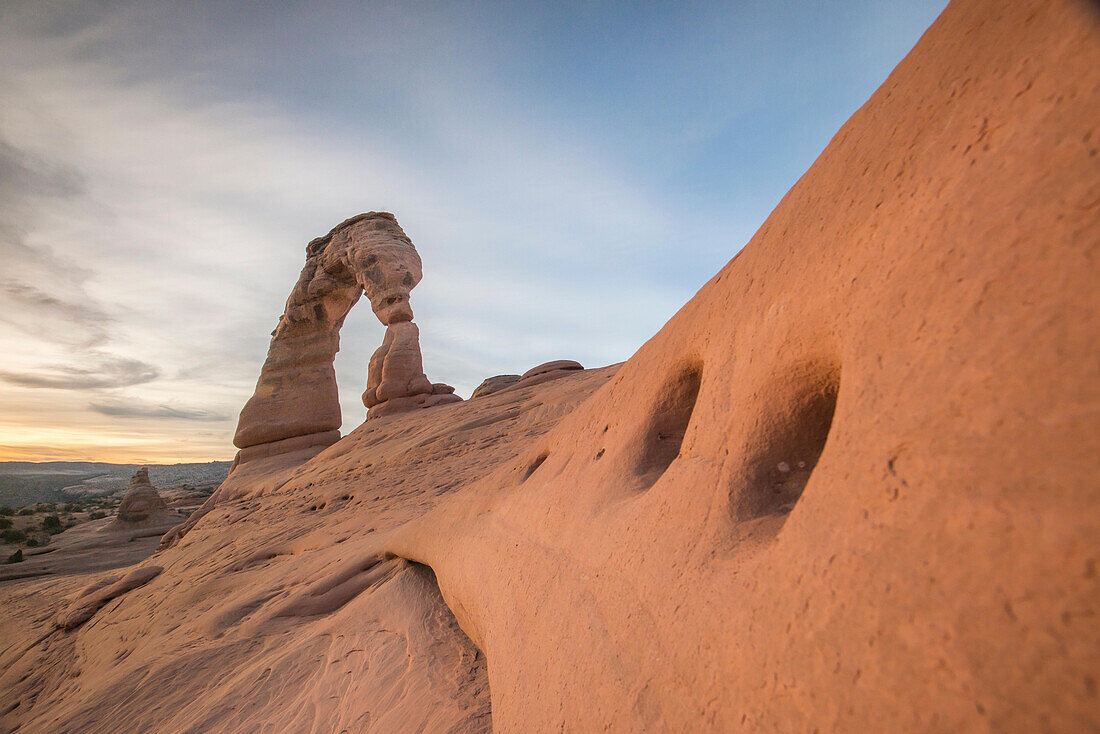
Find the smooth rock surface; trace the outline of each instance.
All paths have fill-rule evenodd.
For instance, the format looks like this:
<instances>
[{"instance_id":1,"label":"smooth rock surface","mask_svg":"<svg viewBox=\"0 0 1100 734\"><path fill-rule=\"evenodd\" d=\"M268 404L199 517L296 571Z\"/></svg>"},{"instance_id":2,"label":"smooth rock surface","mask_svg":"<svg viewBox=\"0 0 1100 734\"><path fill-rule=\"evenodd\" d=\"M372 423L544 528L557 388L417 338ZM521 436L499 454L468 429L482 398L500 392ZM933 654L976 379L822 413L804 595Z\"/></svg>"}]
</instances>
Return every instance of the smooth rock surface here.
<instances>
[{"instance_id":1,"label":"smooth rock surface","mask_svg":"<svg viewBox=\"0 0 1100 734\"><path fill-rule=\"evenodd\" d=\"M419 394L411 396L394 398L378 405L368 412L367 419L378 418L389 416L408 411L424 408L429 408L452 403L462 402L462 398L451 393L434 393Z\"/></svg>"}]
</instances>

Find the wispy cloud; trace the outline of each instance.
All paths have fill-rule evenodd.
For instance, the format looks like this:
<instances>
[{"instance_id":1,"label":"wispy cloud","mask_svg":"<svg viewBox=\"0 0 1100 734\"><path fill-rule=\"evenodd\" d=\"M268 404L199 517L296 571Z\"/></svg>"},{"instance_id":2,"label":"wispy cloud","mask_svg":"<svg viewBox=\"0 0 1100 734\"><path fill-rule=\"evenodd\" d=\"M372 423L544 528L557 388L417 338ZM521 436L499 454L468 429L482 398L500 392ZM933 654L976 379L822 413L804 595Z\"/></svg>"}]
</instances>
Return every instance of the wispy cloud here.
<instances>
[{"instance_id":1,"label":"wispy cloud","mask_svg":"<svg viewBox=\"0 0 1100 734\"><path fill-rule=\"evenodd\" d=\"M60 197L72 197L85 191L83 178L73 169L17 148L0 137L0 202L4 219L9 219L20 210L17 200L35 196Z\"/></svg>"},{"instance_id":2,"label":"wispy cloud","mask_svg":"<svg viewBox=\"0 0 1100 734\"><path fill-rule=\"evenodd\" d=\"M92 356L93 367L76 367L68 365L44 365L33 371L17 372L0 370L0 380L21 387L69 390L81 390L126 387L149 382L157 378L160 372L156 367L134 359L119 358L106 355Z\"/></svg>"},{"instance_id":3,"label":"wispy cloud","mask_svg":"<svg viewBox=\"0 0 1100 734\"><path fill-rule=\"evenodd\" d=\"M134 399L113 399L90 403L88 407L93 411L107 416L149 418L162 418L201 421L224 421L228 416L205 409L151 404Z\"/></svg>"},{"instance_id":4,"label":"wispy cloud","mask_svg":"<svg viewBox=\"0 0 1100 734\"><path fill-rule=\"evenodd\" d=\"M66 298L45 292L33 285L8 279L0 279L0 302L6 302L6 306L0 310L0 320L26 333L43 340L83 347L101 346L108 341L107 325L112 321L111 317L89 300L80 298L78 292L75 298Z\"/></svg>"}]
</instances>

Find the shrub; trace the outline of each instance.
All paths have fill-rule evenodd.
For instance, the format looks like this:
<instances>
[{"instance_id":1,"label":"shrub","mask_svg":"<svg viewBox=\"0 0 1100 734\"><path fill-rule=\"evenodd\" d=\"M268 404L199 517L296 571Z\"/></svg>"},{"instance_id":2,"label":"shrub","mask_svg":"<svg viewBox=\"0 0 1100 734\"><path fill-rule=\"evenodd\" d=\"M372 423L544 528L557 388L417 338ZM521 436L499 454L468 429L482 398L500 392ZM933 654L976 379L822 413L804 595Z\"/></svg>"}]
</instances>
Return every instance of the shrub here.
<instances>
[{"instance_id":1,"label":"shrub","mask_svg":"<svg viewBox=\"0 0 1100 734\"><path fill-rule=\"evenodd\" d=\"M62 527L60 519L58 515L55 514L44 517L42 521L42 528L50 533L61 532Z\"/></svg>"},{"instance_id":2,"label":"shrub","mask_svg":"<svg viewBox=\"0 0 1100 734\"><path fill-rule=\"evenodd\" d=\"M35 510L30 507L25 507L16 512L20 516L29 516L34 514Z\"/></svg>"},{"instance_id":3,"label":"shrub","mask_svg":"<svg viewBox=\"0 0 1100 734\"><path fill-rule=\"evenodd\" d=\"M4 529L11 528L13 524L11 520L3 516L0 520L0 530Z\"/></svg>"},{"instance_id":4,"label":"shrub","mask_svg":"<svg viewBox=\"0 0 1100 734\"><path fill-rule=\"evenodd\" d=\"M22 531L15 529L6 529L0 532L0 539L9 543L20 543L26 541L26 536Z\"/></svg>"},{"instance_id":5,"label":"shrub","mask_svg":"<svg viewBox=\"0 0 1100 734\"><path fill-rule=\"evenodd\" d=\"M15 511L9 506L3 505L5 506L0 506L0 516L9 516L14 515Z\"/></svg>"},{"instance_id":6,"label":"shrub","mask_svg":"<svg viewBox=\"0 0 1100 734\"><path fill-rule=\"evenodd\" d=\"M26 543L27 547L38 547L40 543L38 539L34 536L27 538Z\"/></svg>"}]
</instances>

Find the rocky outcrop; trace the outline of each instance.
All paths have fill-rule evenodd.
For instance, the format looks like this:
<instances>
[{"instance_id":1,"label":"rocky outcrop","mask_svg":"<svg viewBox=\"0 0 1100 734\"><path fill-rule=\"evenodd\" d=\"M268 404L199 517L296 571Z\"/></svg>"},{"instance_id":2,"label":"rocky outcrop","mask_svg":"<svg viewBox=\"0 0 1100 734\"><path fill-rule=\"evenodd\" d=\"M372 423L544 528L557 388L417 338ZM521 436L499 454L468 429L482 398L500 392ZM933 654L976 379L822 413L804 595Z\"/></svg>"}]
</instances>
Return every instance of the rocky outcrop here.
<instances>
[{"instance_id":1,"label":"rocky outcrop","mask_svg":"<svg viewBox=\"0 0 1100 734\"><path fill-rule=\"evenodd\" d=\"M578 372L583 370L583 366L578 362L571 360L555 360L535 366L520 376L511 374L493 376L483 381L471 394L471 399L490 395L513 386L533 386Z\"/></svg>"},{"instance_id":2,"label":"rocky outcrop","mask_svg":"<svg viewBox=\"0 0 1100 734\"><path fill-rule=\"evenodd\" d=\"M83 590L79 596L61 613L54 620L55 626L62 630L69 631L83 624L108 603L127 593L148 583L164 570L158 566L145 566L135 569L125 576L113 575L97 582Z\"/></svg>"},{"instance_id":3,"label":"rocky outcrop","mask_svg":"<svg viewBox=\"0 0 1100 734\"><path fill-rule=\"evenodd\" d=\"M485 380L475 389L471 395L471 399L490 395L513 385L519 381L521 376L512 374L507 374L490 377Z\"/></svg>"},{"instance_id":4,"label":"rocky outcrop","mask_svg":"<svg viewBox=\"0 0 1100 734\"><path fill-rule=\"evenodd\" d=\"M532 368L519 377L522 380L541 375L557 371L569 371L582 370L583 366L578 362L571 360L555 360L550 362L544 363Z\"/></svg>"},{"instance_id":5,"label":"rocky outcrop","mask_svg":"<svg viewBox=\"0 0 1100 734\"><path fill-rule=\"evenodd\" d=\"M423 372L418 326L410 321L399 321L388 325L382 346L375 352L370 361L367 388L363 395L363 401L369 410L367 418L375 418L414 409L461 401L454 393L454 388L441 383L433 385Z\"/></svg>"},{"instance_id":6,"label":"rocky outcrop","mask_svg":"<svg viewBox=\"0 0 1100 734\"><path fill-rule=\"evenodd\" d=\"M382 345L373 354L369 363L367 387L362 397L364 405L368 408L368 418L389 415L413 409L461 401L458 396L453 395L454 390L437 389L424 374L418 327L412 322L413 314L406 291L399 308L374 309L379 319L387 328Z\"/></svg>"},{"instance_id":7,"label":"rocky outcrop","mask_svg":"<svg viewBox=\"0 0 1100 734\"><path fill-rule=\"evenodd\" d=\"M150 481L147 467L141 467L131 479L128 490L119 506L113 526L117 528L128 528L139 524L152 525L163 523L177 517L170 512L167 505Z\"/></svg>"},{"instance_id":8,"label":"rocky outcrop","mask_svg":"<svg viewBox=\"0 0 1100 734\"><path fill-rule=\"evenodd\" d=\"M372 356L369 367L367 388L363 395L364 406L370 408L391 399L432 393L432 385L423 371L418 327L410 321L388 324L383 343Z\"/></svg>"},{"instance_id":9,"label":"rocky outcrop","mask_svg":"<svg viewBox=\"0 0 1100 734\"><path fill-rule=\"evenodd\" d=\"M572 360L556 360L536 366L524 373L516 383L517 387L528 387L540 384L583 371L582 364Z\"/></svg>"}]
</instances>

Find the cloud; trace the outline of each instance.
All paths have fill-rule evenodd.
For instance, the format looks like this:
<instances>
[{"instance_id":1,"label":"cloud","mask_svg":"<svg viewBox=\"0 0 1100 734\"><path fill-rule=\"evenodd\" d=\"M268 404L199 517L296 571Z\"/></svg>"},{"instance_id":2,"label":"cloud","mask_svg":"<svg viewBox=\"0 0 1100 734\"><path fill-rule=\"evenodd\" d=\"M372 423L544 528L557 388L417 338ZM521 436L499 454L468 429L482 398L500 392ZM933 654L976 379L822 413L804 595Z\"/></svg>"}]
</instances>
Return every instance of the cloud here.
<instances>
[{"instance_id":1,"label":"cloud","mask_svg":"<svg viewBox=\"0 0 1100 734\"><path fill-rule=\"evenodd\" d=\"M70 202L86 194L86 181L75 168L12 145L6 138L0 136L0 258L4 263L4 277L0 279L0 320L43 341L87 348L104 344L109 338L106 326L113 321L102 305L87 292L85 285L93 273L69 259L60 257L45 243L28 241L60 202Z\"/></svg>"},{"instance_id":2,"label":"cloud","mask_svg":"<svg viewBox=\"0 0 1100 734\"><path fill-rule=\"evenodd\" d=\"M0 135L0 246L9 274L12 267L21 268L46 266L53 271L63 270L66 277L86 278L88 273L61 263L41 248L27 245L26 238L40 220L44 210L57 200L71 200L87 192L85 181L76 169L11 144L5 136Z\"/></svg>"},{"instance_id":3,"label":"cloud","mask_svg":"<svg viewBox=\"0 0 1100 734\"><path fill-rule=\"evenodd\" d=\"M157 378L160 373L156 367L134 359L119 358L107 355L100 355L95 358L99 363L89 368L72 367L67 365L56 365L44 366L33 372L22 372L0 371L0 380L22 387L73 390L125 387L149 382Z\"/></svg>"},{"instance_id":4,"label":"cloud","mask_svg":"<svg viewBox=\"0 0 1100 734\"><path fill-rule=\"evenodd\" d=\"M75 196L85 191L84 179L77 170L13 146L6 140L0 138L0 201L8 204L13 197L38 196L65 197Z\"/></svg>"},{"instance_id":5,"label":"cloud","mask_svg":"<svg viewBox=\"0 0 1100 734\"><path fill-rule=\"evenodd\" d=\"M88 406L91 410L104 415L116 417L163 418L204 421L220 421L227 420L229 416L200 408L177 407L160 404L152 404L134 399L112 399L92 403Z\"/></svg>"},{"instance_id":6,"label":"cloud","mask_svg":"<svg viewBox=\"0 0 1100 734\"><path fill-rule=\"evenodd\" d=\"M7 301L10 307L0 310L0 320L42 340L88 348L104 345L109 338L106 326L114 320L99 306L77 293L75 299L71 300L48 293L28 283L7 279L0 279L0 301Z\"/></svg>"}]
</instances>

